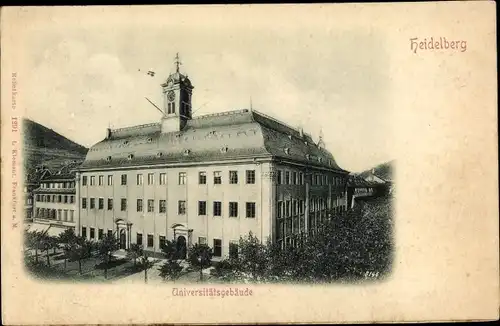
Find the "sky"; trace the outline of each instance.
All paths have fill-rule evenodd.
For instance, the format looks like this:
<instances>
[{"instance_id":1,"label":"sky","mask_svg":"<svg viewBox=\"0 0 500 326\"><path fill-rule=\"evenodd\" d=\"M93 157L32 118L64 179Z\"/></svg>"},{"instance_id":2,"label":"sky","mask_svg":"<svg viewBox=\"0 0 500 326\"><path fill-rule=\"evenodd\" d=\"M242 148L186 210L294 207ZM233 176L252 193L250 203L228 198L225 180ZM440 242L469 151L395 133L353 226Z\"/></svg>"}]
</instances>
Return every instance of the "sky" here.
<instances>
[{"instance_id":1,"label":"sky","mask_svg":"<svg viewBox=\"0 0 500 326\"><path fill-rule=\"evenodd\" d=\"M108 126L115 128L160 121L160 113L144 98L146 97L161 107L161 83L175 70L174 57L178 51L182 63L180 71L188 75L194 86L193 95L193 116L247 108L252 104L253 109L272 116L294 127L302 127L316 139L322 131L326 146L341 167L350 171L360 171L394 158L390 148L391 80L389 76L389 56L382 34L368 27L329 24L325 17L317 17L321 23L300 24L288 19L264 19L243 22L234 15L193 20L182 14L160 19L155 16L148 19L139 13L137 17L108 24L103 19L86 17L72 23L56 18L41 27L30 29L25 38L26 46L30 51L25 60L31 74L22 81L29 92L26 96L26 117L46 126L76 142L88 147L103 139ZM148 69L156 72L154 77L147 75Z\"/></svg>"}]
</instances>

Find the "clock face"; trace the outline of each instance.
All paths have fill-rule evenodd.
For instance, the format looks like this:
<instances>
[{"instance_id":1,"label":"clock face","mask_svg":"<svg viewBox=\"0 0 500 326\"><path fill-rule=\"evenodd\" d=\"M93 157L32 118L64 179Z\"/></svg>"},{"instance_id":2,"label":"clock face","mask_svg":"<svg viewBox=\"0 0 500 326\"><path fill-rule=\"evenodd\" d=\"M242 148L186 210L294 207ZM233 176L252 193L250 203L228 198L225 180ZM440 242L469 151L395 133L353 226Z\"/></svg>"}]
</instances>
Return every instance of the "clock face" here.
<instances>
[{"instance_id":1,"label":"clock face","mask_svg":"<svg viewBox=\"0 0 500 326\"><path fill-rule=\"evenodd\" d=\"M167 93L167 99L170 101L174 101L175 97L175 93L172 91L171 91Z\"/></svg>"}]
</instances>

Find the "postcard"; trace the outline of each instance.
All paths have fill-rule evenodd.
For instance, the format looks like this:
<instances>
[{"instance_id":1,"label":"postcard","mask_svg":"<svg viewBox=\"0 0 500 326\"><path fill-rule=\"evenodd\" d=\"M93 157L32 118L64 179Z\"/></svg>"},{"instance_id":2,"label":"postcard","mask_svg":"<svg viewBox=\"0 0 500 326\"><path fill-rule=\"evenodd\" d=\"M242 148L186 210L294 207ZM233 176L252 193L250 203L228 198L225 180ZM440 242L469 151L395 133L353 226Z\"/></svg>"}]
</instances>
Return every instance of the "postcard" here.
<instances>
[{"instance_id":1,"label":"postcard","mask_svg":"<svg viewBox=\"0 0 500 326\"><path fill-rule=\"evenodd\" d=\"M495 3L487 1L364 4L23 7L1 8L2 285L2 317L6 325L198 323L324 323L495 320L499 314L498 153Z\"/></svg>"}]
</instances>

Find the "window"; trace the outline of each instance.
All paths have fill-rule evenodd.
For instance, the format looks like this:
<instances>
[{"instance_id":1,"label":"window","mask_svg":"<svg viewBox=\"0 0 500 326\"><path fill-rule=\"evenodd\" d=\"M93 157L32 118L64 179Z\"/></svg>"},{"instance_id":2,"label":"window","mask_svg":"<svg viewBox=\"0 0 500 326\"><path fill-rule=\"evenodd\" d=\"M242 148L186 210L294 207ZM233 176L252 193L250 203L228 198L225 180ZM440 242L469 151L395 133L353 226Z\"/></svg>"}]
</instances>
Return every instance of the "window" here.
<instances>
[{"instance_id":1,"label":"window","mask_svg":"<svg viewBox=\"0 0 500 326\"><path fill-rule=\"evenodd\" d=\"M99 198L98 202L98 206L99 210L105 209L104 208L104 198Z\"/></svg>"},{"instance_id":2,"label":"window","mask_svg":"<svg viewBox=\"0 0 500 326\"><path fill-rule=\"evenodd\" d=\"M229 202L229 217L238 217L238 203L236 202Z\"/></svg>"},{"instance_id":3,"label":"window","mask_svg":"<svg viewBox=\"0 0 500 326\"><path fill-rule=\"evenodd\" d=\"M86 209L87 207L87 198L82 198L82 209Z\"/></svg>"},{"instance_id":4,"label":"window","mask_svg":"<svg viewBox=\"0 0 500 326\"><path fill-rule=\"evenodd\" d=\"M298 181L298 176L297 172L293 172L292 175L292 182L290 183L295 184L299 184Z\"/></svg>"},{"instance_id":5,"label":"window","mask_svg":"<svg viewBox=\"0 0 500 326\"><path fill-rule=\"evenodd\" d=\"M184 201L178 201L178 214L180 215L184 215L186 212L186 202Z\"/></svg>"},{"instance_id":6,"label":"window","mask_svg":"<svg viewBox=\"0 0 500 326\"><path fill-rule=\"evenodd\" d=\"M112 237L113 235L113 231L108 229L107 233L108 237Z\"/></svg>"},{"instance_id":7,"label":"window","mask_svg":"<svg viewBox=\"0 0 500 326\"><path fill-rule=\"evenodd\" d=\"M104 184L104 176L102 175L101 174L98 178L98 185L101 186Z\"/></svg>"},{"instance_id":8,"label":"window","mask_svg":"<svg viewBox=\"0 0 500 326\"><path fill-rule=\"evenodd\" d=\"M246 205L246 217L249 218L255 218L255 203L253 202L247 202Z\"/></svg>"},{"instance_id":9,"label":"window","mask_svg":"<svg viewBox=\"0 0 500 326\"><path fill-rule=\"evenodd\" d=\"M94 209L95 207L95 198L90 198L90 209Z\"/></svg>"},{"instance_id":10,"label":"window","mask_svg":"<svg viewBox=\"0 0 500 326\"><path fill-rule=\"evenodd\" d=\"M229 183L232 184L237 184L238 182L238 172L236 171L229 171Z\"/></svg>"},{"instance_id":11,"label":"window","mask_svg":"<svg viewBox=\"0 0 500 326\"><path fill-rule=\"evenodd\" d=\"M98 238L99 240L103 239L104 230L102 229L98 229Z\"/></svg>"},{"instance_id":12,"label":"window","mask_svg":"<svg viewBox=\"0 0 500 326\"><path fill-rule=\"evenodd\" d=\"M126 174L122 174L121 177L121 185L127 185L127 176Z\"/></svg>"},{"instance_id":13,"label":"window","mask_svg":"<svg viewBox=\"0 0 500 326\"><path fill-rule=\"evenodd\" d=\"M123 198L121 198L121 211L126 211L127 209L127 199Z\"/></svg>"},{"instance_id":14,"label":"window","mask_svg":"<svg viewBox=\"0 0 500 326\"><path fill-rule=\"evenodd\" d=\"M69 222L74 222L74 210L70 210Z\"/></svg>"},{"instance_id":15,"label":"window","mask_svg":"<svg viewBox=\"0 0 500 326\"><path fill-rule=\"evenodd\" d=\"M160 185L166 185L166 173L160 173Z\"/></svg>"},{"instance_id":16,"label":"window","mask_svg":"<svg viewBox=\"0 0 500 326\"><path fill-rule=\"evenodd\" d=\"M285 171L285 177L284 184L290 184L290 173L289 171Z\"/></svg>"},{"instance_id":17,"label":"window","mask_svg":"<svg viewBox=\"0 0 500 326\"><path fill-rule=\"evenodd\" d=\"M95 186L95 176L91 176L90 179L90 184L91 186Z\"/></svg>"},{"instance_id":18,"label":"window","mask_svg":"<svg viewBox=\"0 0 500 326\"><path fill-rule=\"evenodd\" d=\"M82 179L82 185L85 186L87 185L87 176L83 176Z\"/></svg>"},{"instance_id":19,"label":"window","mask_svg":"<svg viewBox=\"0 0 500 326\"><path fill-rule=\"evenodd\" d=\"M283 171L279 170L277 172L277 183L278 185L282 184L282 172Z\"/></svg>"},{"instance_id":20,"label":"window","mask_svg":"<svg viewBox=\"0 0 500 326\"><path fill-rule=\"evenodd\" d=\"M167 110L168 114L172 114L175 113L175 102L171 102L167 104L169 105L168 106Z\"/></svg>"},{"instance_id":21,"label":"window","mask_svg":"<svg viewBox=\"0 0 500 326\"><path fill-rule=\"evenodd\" d=\"M159 212L162 213L166 213L166 200L159 200Z\"/></svg>"},{"instance_id":22,"label":"window","mask_svg":"<svg viewBox=\"0 0 500 326\"><path fill-rule=\"evenodd\" d=\"M142 212L143 210L143 200L141 199L137 199L137 212Z\"/></svg>"},{"instance_id":23,"label":"window","mask_svg":"<svg viewBox=\"0 0 500 326\"><path fill-rule=\"evenodd\" d=\"M82 237L85 238L87 237L87 229L84 225L82 228Z\"/></svg>"},{"instance_id":24,"label":"window","mask_svg":"<svg viewBox=\"0 0 500 326\"><path fill-rule=\"evenodd\" d=\"M164 246L165 248L166 237L161 235L159 235L159 246L161 250Z\"/></svg>"},{"instance_id":25,"label":"window","mask_svg":"<svg viewBox=\"0 0 500 326\"><path fill-rule=\"evenodd\" d=\"M198 204L198 214L199 216L206 215L206 201L199 201Z\"/></svg>"},{"instance_id":26,"label":"window","mask_svg":"<svg viewBox=\"0 0 500 326\"><path fill-rule=\"evenodd\" d=\"M290 200L286 200L285 205L285 217L289 217L290 215Z\"/></svg>"},{"instance_id":27,"label":"window","mask_svg":"<svg viewBox=\"0 0 500 326\"><path fill-rule=\"evenodd\" d=\"M68 197L66 194L63 198L63 202L66 203L68 203Z\"/></svg>"},{"instance_id":28,"label":"window","mask_svg":"<svg viewBox=\"0 0 500 326\"><path fill-rule=\"evenodd\" d=\"M152 234L148 234L147 239L147 246L149 247L153 247L154 243L154 238Z\"/></svg>"},{"instance_id":29,"label":"window","mask_svg":"<svg viewBox=\"0 0 500 326\"><path fill-rule=\"evenodd\" d=\"M143 185L143 175L141 174L137 174L136 179L136 184L139 185Z\"/></svg>"},{"instance_id":30,"label":"window","mask_svg":"<svg viewBox=\"0 0 500 326\"><path fill-rule=\"evenodd\" d=\"M148 212L154 212L154 201L153 199L149 199L148 202Z\"/></svg>"},{"instance_id":31,"label":"window","mask_svg":"<svg viewBox=\"0 0 500 326\"><path fill-rule=\"evenodd\" d=\"M215 171L214 174L214 184L221 184L222 182L221 176L221 172L219 171Z\"/></svg>"},{"instance_id":32,"label":"window","mask_svg":"<svg viewBox=\"0 0 500 326\"><path fill-rule=\"evenodd\" d=\"M277 218L281 218L282 217L283 207L283 203L282 201L278 201L277 210Z\"/></svg>"},{"instance_id":33,"label":"window","mask_svg":"<svg viewBox=\"0 0 500 326\"><path fill-rule=\"evenodd\" d=\"M112 198L108 198L107 203L107 208L108 210L112 210L113 208L113 200Z\"/></svg>"},{"instance_id":34,"label":"window","mask_svg":"<svg viewBox=\"0 0 500 326\"><path fill-rule=\"evenodd\" d=\"M179 172L178 177L178 184L181 185L185 185L186 183L186 172Z\"/></svg>"},{"instance_id":35,"label":"window","mask_svg":"<svg viewBox=\"0 0 500 326\"><path fill-rule=\"evenodd\" d=\"M304 183L303 173L301 172L299 172L299 179L298 183L299 185L303 185Z\"/></svg>"},{"instance_id":36,"label":"window","mask_svg":"<svg viewBox=\"0 0 500 326\"><path fill-rule=\"evenodd\" d=\"M74 201L75 199L73 195L70 195L70 197L69 195L70 203L74 203Z\"/></svg>"},{"instance_id":37,"label":"window","mask_svg":"<svg viewBox=\"0 0 500 326\"><path fill-rule=\"evenodd\" d=\"M149 173L148 176L148 185L154 185L154 173Z\"/></svg>"},{"instance_id":38,"label":"window","mask_svg":"<svg viewBox=\"0 0 500 326\"><path fill-rule=\"evenodd\" d=\"M91 227L90 230L90 238L93 239L95 238L95 228Z\"/></svg>"},{"instance_id":39,"label":"window","mask_svg":"<svg viewBox=\"0 0 500 326\"><path fill-rule=\"evenodd\" d=\"M202 245L206 245L207 241L206 243L206 237L198 237L198 244Z\"/></svg>"},{"instance_id":40,"label":"window","mask_svg":"<svg viewBox=\"0 0 500 326\"><path fill-rule=\"evenodd\" d=\"M57 198L57 202L60 203L62 202L62 195L58 195Z\"/></svg>"},{"instance_id":41,"label":"window","mask_svg":"<svg viewBox=\"0 0 500 326\"><path fill-rule=\"evenodd\" d=\"M206 172L204 171L200 172L199 173L199 184L206 184Z\"/></svg>"},{"instance_id":42,"label":"window","mask_svg":"<svg viewBox=\"0 0 500 326\"><path fill-rule=\"evenodd\" d=\"M238 241L230 241L229 246L229 257L234 259L238 258Z\"/></svg>"},{"instance_id":43,"label":"window","mask_svg":"<svg viewBox=\"0 0 500 326\"><path fill-rule=\"evenodd\" d=\"M107 182L108 186L114 185L113 184L113 177L112 175L108 175L107 178Z\"/></svg>"},{"instance_id":44,"label":"window","mask_svg":"<svg viewBox=\"0 0 500 326\"><path fill-rule=\"evenodd\" d=\"M246 183L249 184L255 184L255 170L247 170L246 173Z\"/></svg>"},{"instance_id":45,"label":"window","mask_svg":"<svg viewBox=\"0 0 500 326\"><path fill-rule=\"evenodd\" d=\"M137 233L136 236L136 244L142 246L143 244L143 237L142 233Z\"/></svg>"},{"instance_id":46,"label":"window","mask_svg":"<svg viewBox=\"0 0 500 326\"><path fill-rule=\"evenodd\" d=\"M58 209L57 212L57 219L60 220L61 220L61 219L62 213L61 215L62 210L60 209Z\"/></svg>"},{"instance_id":47,"label":"window","mask_svg":"<svg viewBox=\"0 0 500 326\"><path fill-rule=\"evenodd\" d=\"M222 255L222 241L219 239L213 239L213 245L214 251L213 256L216 257L221 257Z\"/></svg>"},{"instance_id":48,"label":"window","mask_svg":"<svg viewBox=\"0 0 500 326\"><path fill-rule=\"evenodd\" d=\"M221 202L219 201L214 201L213 204L213 215L216 216L221 216Z\"/></svg>"}]
</instances>

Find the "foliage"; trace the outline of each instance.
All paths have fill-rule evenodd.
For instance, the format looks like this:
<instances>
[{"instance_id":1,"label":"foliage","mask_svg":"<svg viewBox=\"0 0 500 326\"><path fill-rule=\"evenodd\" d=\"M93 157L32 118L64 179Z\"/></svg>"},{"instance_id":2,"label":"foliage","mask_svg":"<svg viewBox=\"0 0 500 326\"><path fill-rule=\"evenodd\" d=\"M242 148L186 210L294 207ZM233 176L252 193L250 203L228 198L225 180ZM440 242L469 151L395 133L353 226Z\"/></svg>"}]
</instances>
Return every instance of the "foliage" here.
<instances>
[{"instance_id":1,"label":"foliage","mask_svg":"<svg viewBox=\"0 0 500 326\"><path fill-rule=\"evenodd\" d=\"M154 266L155 262L149 259L147 255L146 251L142 251L142 255L140 256L138 260L139 262L139 266L144 270L145 276L145 283L147 283L148 279L148 273L147 275L148 270Z\"/></svg>"},{"instance_id":2,"label":"foliage","mask_svg":"<svg viewBox=\"0 0 500 326\"><path fill-rule=\"evenodd\" d=\"M94 247L93 243L86 239L80 236L77 236L74 242L69 243L66 248L68 255L69 259L73 261L77 260L79 264L79 273L82 274L81 264L82 260L92 257L92 252Z\"/></svg>"},{"instance_id":3,"label":"foliage","mask_svg":"<svg viewBox=\"0 0 500 326\"><path fill-rule=\"evenodd\" d=\"M180 258L179 256L180 254L178 253L177 246L175 241L169 240L167 239L161 249L166 259L171 260L176 260Z\"/></svg>"},{"instance_id":4,"label":"foliage","mask_svg":"<svg viewBox=\"0 0 500 326\"><path fill-rule=\"evenodd\" d=\"M318 282L351 281L381 278L389 273L391 268L393 247L392 238L392 223L391 196L384 196L357 203L347 214L335 216L321 224L315 232L307 236L295 238L295 246L286 246L282 248L276 244L268 242L264 244L250 232L248 236L240 238L238 257L224 260L216 264L212 274L220 280L229 281L278 282Z\"/></svg>"},{"instance_id":5,"label":"foliage","mask_svg":"<svg viewBox=\"0 0 500 326\"><path fill-rule=\"evenodd\" d=\"M180 276L183 269L183 268L179 263L177 260L168 260L159 268L160 274L160 275L164 280L169 279L173 281L177 280Z\"/></svg>"},{"instance_id":6,"label":"foliage","mask_svg":"<svg viewBox=\"0 0 500 326\"><path fill-rule=\"evenodd\" d=\"M129 259L133 259L134 263L134 267L138 266L137 265L137 259L143 255L143 246L138 244L131 244L130 247L129 251L127 253L127 258Z\"/></svg>"},{"instance_id":7,"label":"foliage","mask_svg":"<svg viewBox=\"0 0 500 326\"><path fill-rule=\"evenodd\" d=\"M197 243L189 249L188 261L190 265L194 267L199 269L200 275L200 281L203 280L203 269L209 267L211 263L211 260L213 255L212 250L208 245L204 244L199 244Z\"/></svg>"},{"instance_id":8,"label":"foliage","mask_svg":"<svg viewBox=\"0 0 500 326\"><path fill-rule=\"evenodd\" d=\"M105 279L107 276L108 264L112 261L113 257L113 252L119 249L119 242L114 236L110 236L106 234L102 240L97 243L97 249L98 255L104 265L104 269Z\"/></svg>"}]
</instances>

